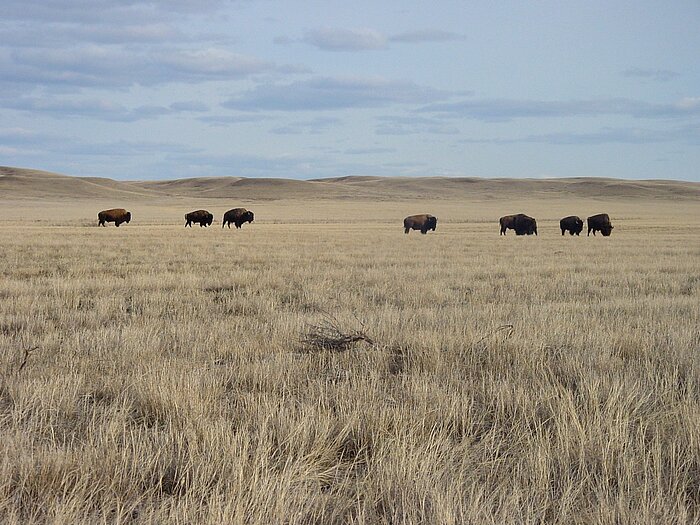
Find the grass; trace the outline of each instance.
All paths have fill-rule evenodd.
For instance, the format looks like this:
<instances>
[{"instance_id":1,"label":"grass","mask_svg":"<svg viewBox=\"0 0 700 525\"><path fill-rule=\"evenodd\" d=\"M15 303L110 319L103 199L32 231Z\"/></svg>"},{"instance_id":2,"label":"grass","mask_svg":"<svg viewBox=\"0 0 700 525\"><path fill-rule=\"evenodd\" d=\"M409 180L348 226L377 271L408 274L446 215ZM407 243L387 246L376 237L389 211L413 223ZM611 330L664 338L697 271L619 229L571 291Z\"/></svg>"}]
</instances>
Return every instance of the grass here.
<instances>
[{"instance_id":1,"label":"grass","mask_svg":"<svg viewBox=\"0 0 700 525\"><path fill-rule=\"evenodd\" d=\"M27 226L14 219L0 225L0 520L4 523L592 523L700 523L700 245L692 205L609 203L590 212L609 211L616 229L610 238L560 236L558 229L559 208L535 202L539 237L499 237L492 204L435 203L440 219L436 233L403 235L401 217L417 210L414 203L361 204L309 205L308 217L288 203L253 206L257 222L238 231L221 231L219 216L211 229L183 229L178 207L140 211L130 226L97 229L88 216L69 227L56 217ZM82 209L70 208L62 213L82 218Z\"/></svg>"}]
</instances>

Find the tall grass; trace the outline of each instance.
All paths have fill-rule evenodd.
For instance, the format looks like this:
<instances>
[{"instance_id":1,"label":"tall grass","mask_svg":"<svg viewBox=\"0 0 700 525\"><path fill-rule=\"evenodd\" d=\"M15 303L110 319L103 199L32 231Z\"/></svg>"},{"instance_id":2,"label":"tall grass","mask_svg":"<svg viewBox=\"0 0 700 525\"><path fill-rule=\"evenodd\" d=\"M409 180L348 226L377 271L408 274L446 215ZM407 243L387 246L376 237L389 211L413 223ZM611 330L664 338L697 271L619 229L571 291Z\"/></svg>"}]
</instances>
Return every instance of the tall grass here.
<instances>
[{"instance_id":1,"label":"tall grass","mask_svg":"<svg viewBox=\"0 0 700 525\"><path fill-rule=\"evenodd\" d=\"M0 520L4 523L586 523L696 523L700 521L700 256L696 227L669 217L659 221L614 217L615 230L611 238L560 237L554 216L540 221L539 237L499 237L497 223L439 222L436 234L404 236L400 224L358 219L351 223L279 224L263 220L235 232L154 224L119 228L23 226L15 222L0 227ZM339 333L365 335L336 350L316 343L335 333L319 329L330 314Z\"/></svg>"}]
</instances>

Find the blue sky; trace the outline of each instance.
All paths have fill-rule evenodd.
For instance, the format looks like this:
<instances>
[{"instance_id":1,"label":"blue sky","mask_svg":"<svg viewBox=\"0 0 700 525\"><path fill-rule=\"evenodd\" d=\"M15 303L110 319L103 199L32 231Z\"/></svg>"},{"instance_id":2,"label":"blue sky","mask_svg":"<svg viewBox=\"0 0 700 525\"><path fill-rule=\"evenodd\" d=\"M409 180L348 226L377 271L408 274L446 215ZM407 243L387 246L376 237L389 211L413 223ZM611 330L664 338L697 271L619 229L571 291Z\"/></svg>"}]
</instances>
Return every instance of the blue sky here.
<instances>
[{"instance_id":1,"label":"blue sky","mask_svg":"<svg viewBox=\"0 0 700 525\"><path fill-rule=\"evenodd\" d=\"M226 176L309 178L354 175L421 176L539 177L590 176L700 180L700 1L614 1L563 2L559 1L399 1L153 0L3 0L0 34L0 164L36 168L75 175L133 179Z\"/></svg>"}]
</instances>

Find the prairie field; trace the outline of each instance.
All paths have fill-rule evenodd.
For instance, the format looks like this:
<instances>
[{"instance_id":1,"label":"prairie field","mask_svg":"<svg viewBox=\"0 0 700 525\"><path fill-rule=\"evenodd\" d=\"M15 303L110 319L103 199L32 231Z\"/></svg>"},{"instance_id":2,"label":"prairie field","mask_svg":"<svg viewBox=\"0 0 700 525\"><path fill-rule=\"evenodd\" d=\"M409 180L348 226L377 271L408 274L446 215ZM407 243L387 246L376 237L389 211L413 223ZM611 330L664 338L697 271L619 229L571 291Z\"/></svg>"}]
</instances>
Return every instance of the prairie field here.
<instances>
[{"instance_id":1,"label":"prairie field","mask_svg":"<svg viewBox=\"0 0 700 525\"><path fill-rule=\"evenodd\" d=\"M422 200L282 199L246 202L257 218L239 230L221 228L221 214L230 203L208 197L138 201L131 224L98 228L95 219L103 201L3 200L0 216L0 523L272 523L301 524L700 523L700 206L697 200L559 198L555 196L527 199ZM560 236L558 218L570 214L586 215L607 211L615 227L611 237ZM539 236L498 236L498 216L522 211L538 218ZM402 217L425 211L439 216L437 232L402 234ZM205 206L216 214L212 228L183 228L182 213Z\"/></svg>"}]
</instances>

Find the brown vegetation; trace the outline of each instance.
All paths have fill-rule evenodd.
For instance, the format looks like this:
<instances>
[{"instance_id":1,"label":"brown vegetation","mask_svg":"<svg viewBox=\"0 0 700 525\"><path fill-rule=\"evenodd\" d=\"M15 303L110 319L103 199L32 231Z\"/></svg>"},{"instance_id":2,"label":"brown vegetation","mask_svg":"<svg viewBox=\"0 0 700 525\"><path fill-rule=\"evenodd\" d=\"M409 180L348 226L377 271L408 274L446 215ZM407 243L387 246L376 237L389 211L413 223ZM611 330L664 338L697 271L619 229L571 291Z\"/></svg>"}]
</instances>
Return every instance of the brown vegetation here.
<instances>
[{"instance_id":1,"label":"brown vegetation","mask_svg":"<svg viewBox=\"0 0 700 525\"><path fill-rule=\"evenodd\" d=\"M97 229L84 201L41 219L47 203L3 202L0 214L0 523L448 523L696 523L700 518L700 245L696 226L682 219L699 212L697 203L635 200L571 201L485 202L435 199L425 206L441 218L441 227L433 236L403 236L400 221L416 202L315 201L300 208L295 200L255 203L264 219L234 236L217 229L183 233L181 200L141 203L129 228ZM558 220L568 210L595 211L607 209L616 227L614 237L561 237ZM538 218L538 238L500 237L494 223L503 209L526 209ZM37 211L35 224L15 219L28 206ZM194 205L224 211L222 203L202 200Z\"/></svg>"}]
</instances>

